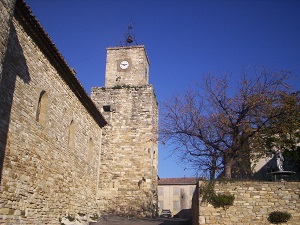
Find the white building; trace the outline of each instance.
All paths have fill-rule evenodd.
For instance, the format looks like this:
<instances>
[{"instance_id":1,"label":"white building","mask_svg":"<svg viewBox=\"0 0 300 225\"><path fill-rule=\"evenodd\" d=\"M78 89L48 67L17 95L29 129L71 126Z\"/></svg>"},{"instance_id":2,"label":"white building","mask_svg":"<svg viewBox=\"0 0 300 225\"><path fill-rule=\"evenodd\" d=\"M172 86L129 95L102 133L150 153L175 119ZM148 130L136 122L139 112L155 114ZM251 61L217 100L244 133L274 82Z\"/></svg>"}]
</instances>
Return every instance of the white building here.
<instances>
[{"instance_id":1,"label":"white building","mask_svg":"<svg viewBox=\"0 0 300 225\"><path fill-rule=\"evenodd\" d=\"M196 186L197 178L161 178L158 182L158 200L159 214L162 209L170 209L173 216L177 216L181 217L191 209L192 199Z\"/></svg>"}]
</instances>

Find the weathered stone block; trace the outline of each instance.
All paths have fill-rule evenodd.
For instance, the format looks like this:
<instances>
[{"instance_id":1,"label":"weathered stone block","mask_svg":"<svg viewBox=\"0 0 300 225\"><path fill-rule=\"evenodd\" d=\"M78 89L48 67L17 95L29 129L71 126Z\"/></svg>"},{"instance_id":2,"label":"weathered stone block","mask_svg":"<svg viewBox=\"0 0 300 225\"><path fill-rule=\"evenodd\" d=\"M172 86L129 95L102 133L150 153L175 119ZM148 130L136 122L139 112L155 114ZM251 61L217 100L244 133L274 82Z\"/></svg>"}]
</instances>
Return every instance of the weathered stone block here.
<instances>
[{"instance_id":1,"label":"weathered stone block","mask_svg":"<svg viewBox=\"0 0 300 225\"><path fill-rule=\"evenodd\" d=\"M46 46L41 46L46 39L35 41L42 36L34 36L41 31L34 27L34 32L30 34L28 27L32 21L27 21L29 17L21 19L24 13L30 13L26 7L22 8L17 8L15 16L8 22L12 24L7 44L6 58L1 63L5 76L0 77L0 98L1 112L0 133L1 138L0 143L1 149L5 149L5 154L1 184L1 197L2 205L0 213L8 224L39 224L57 224L59 216L69 211L76 213L82 205L86 206L86 202L96 198L98 181L99 155L101 148L101 128L89 110L71 89L70 84L62 76L64 72L60 69L53 66L53 61ZM36 118L40 95L43 90L47 93L48 103L46 112L47 118L42 125ZM71 120L75 122L74 149L68 145ZM91 205L87 205L86 210L92 213L97 213L96 201ZM21 223L19 217L26 214L26 219ZM90 147L91 161L87 160ZM91 138L93 145L88 145ZM20 7L23 1L18 1ZM10 117L3 117L4 113Z\"/></svg>"},{"instance_id":2,"label":"weathered stone block","mask_svg":"<svg viewBox=\"0 0 300 225\"><path fill-rule=\"evenodd\" d=\"M233 225L246 224L254 224L258 225L269 224L267 220L269 213L276 211L289 211L292 215L292 219L286 224L293 225L297 225L300 220L300 216L298 208L300 208L300 200L299 196L300 192L300 187L299 182L291 182L283 184L276 182L248 182L246 187L242 182L233 182L231 183L223 184L221 189L219 187L217 192L227 192L235 194L235 200L233 206L230 206L228 210L226 210L226 215L224 210L216 209L204 204L193 205L193 208L198 209L192 211L198 216L193 218L205 217L207 225L218 224L229 224ZM250 192L250 197L245 198L243 192L236 192L237 187L246 190L246 193ZM193 225L201 224L200 219L197 221L193 221ZM201 195L194 195L199 198L199 202L201 203ZM220 221L215 219L219 217L223 217ZM261 191L261 187L265 187L265 190ZM282 197L286 195L286 199ZM192 202L196 202L194 198Z\"/></svg>"}]
</instances>

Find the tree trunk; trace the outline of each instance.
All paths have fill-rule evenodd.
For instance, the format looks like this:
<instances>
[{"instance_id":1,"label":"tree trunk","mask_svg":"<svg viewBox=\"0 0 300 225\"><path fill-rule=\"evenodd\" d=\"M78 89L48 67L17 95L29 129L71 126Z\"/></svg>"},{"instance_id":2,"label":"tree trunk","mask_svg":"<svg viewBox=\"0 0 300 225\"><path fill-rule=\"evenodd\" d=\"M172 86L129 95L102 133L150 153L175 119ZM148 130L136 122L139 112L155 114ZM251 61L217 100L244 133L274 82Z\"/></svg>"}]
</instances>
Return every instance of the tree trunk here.
<instances>
[{"instance_id":1,"label":"tree trunk","mask_svg":"<svg viewBox=\"0 0 300 225\"><path fill-rule=\"evenodd\" d=\"M223 162L224 166L224 178L227 179L231 179L232 171L232 167L234 163L234 159L229 156L224 156Z\"/></svg>"},{"instance_id":2,"label":"tree trunk","mask_svg":"<svg viewBox=\"0 0 300 225\"><path fill-rule=\"evenodd\" d=\"M216 154L215 153L212 157L211 165L210 176L210 180L214 180L215 178L215 176L217 168L217 158L218 158Z\"/></svg>"},{"instance_id":3,"label":"tree trunk","mask_svg":"<svg viewBox=\"0 0 300 225\"><path fill-rule=\"evenodd\" d=\"M211 169L209 175L210 173L210 180L214 180L215 179L215 175L216 171L215 169Z\"/></svg>"}]
</instances>

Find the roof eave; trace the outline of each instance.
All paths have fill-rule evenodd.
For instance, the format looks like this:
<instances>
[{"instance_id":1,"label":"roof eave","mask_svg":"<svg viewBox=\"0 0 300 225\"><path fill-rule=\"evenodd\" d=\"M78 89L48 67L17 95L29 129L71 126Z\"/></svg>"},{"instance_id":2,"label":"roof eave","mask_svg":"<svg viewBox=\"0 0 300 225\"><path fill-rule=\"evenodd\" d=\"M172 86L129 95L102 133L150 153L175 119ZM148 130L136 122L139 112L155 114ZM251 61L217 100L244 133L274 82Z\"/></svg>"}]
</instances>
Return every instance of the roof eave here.
<instances>
[{"instance_id":1,"label":"roof eave","mask_svg":"<svg viewBox=\"0 0 300 225\"><path fill-rule=\"evenodd\" d=\"M76 74L74 69L70 68L48 35L42 27L27 5L24 0L17 0L14 14L16 18L20 21L26 30L39 46L41 50L48 59L51 64L56 68L59 74L66 83L74 93L79 100L96 122L102 129L107 123L103 116L92 101L75 75Z\"/></svg>"}]
</instances>

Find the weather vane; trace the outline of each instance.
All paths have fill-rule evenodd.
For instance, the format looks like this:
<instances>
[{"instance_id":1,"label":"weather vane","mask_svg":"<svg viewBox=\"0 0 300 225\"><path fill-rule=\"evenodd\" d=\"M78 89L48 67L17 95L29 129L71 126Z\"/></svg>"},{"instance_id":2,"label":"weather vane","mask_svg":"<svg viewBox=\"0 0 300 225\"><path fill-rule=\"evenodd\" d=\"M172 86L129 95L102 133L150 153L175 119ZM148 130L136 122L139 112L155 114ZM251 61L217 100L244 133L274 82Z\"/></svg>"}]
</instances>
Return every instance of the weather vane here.
<instances>
[{"instance_id":1,"label":"weather vane","mask_svg":"<svg viewBox=\"0 0 300 225\"><path fill-rule=\"evenodd\" d=\"M129 23L128 28L125 34L124 33L125 43L125 45L123 40L122 42L121 40L120 45L123 46L138 45L136 41L135 35L134 32L133 24L131 21L130 24Z\"/></svg>"}]
</instances>

